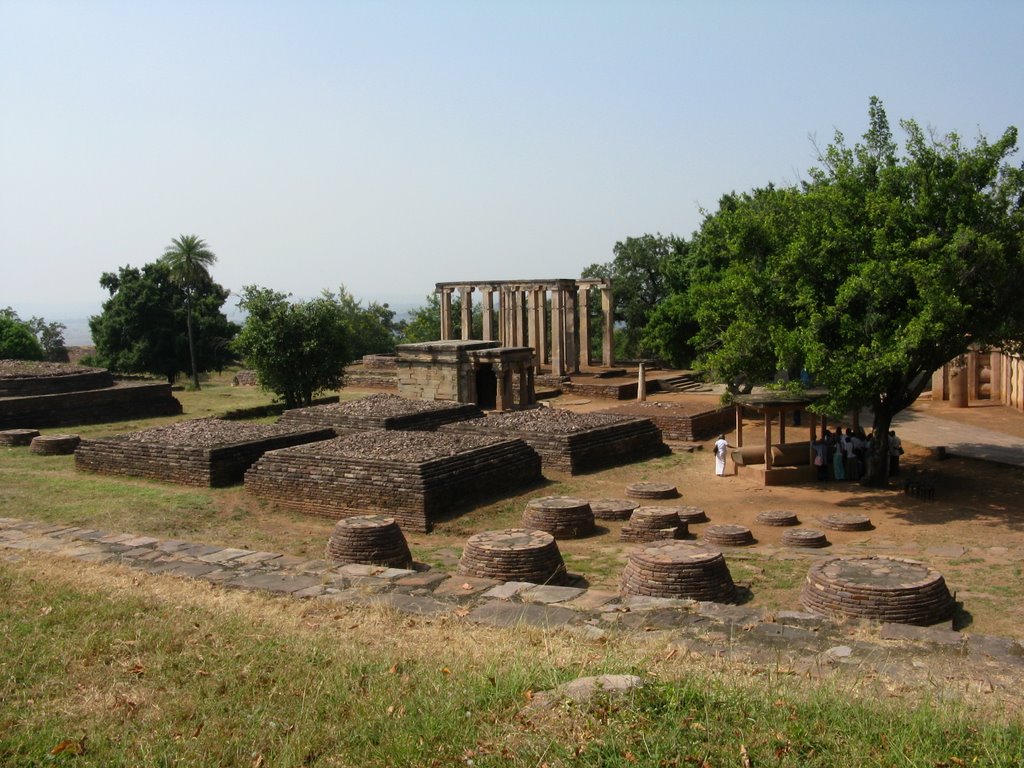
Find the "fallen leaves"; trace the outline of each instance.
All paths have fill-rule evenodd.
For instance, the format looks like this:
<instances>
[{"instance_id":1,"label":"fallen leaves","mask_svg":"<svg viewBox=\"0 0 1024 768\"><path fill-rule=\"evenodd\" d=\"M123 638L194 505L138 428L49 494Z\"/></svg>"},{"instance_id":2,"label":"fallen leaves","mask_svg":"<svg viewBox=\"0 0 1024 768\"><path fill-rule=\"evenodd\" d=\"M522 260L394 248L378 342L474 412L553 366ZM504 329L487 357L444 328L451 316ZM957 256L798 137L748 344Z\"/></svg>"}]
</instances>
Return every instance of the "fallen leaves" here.
<instances>
[{"instance_id":1,"label":"fallen leaves","mask_svg":"<svg viewBox=\"0 0 1024 768\"><path fill-rule=\"evenodd\" d=\"M65 753L75 755L81 755L85 754L86 737L82 735L81 739L67 739L60 742L50 750L50 755L57 755Z\"/></svg>"}]
</instances>

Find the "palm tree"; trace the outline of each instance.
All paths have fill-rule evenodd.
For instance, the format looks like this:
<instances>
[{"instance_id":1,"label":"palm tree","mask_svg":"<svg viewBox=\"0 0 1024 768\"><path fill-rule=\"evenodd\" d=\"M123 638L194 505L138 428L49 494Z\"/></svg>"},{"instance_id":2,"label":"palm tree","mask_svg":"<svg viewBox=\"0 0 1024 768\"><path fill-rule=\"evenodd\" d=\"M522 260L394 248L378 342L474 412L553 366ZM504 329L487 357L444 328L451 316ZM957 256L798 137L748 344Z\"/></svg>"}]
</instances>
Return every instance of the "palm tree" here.
<instances>
[{"instance_id":1,"label":"palm tree","mask_svg":"<svg viewBox=\"0 0 1024 768\"><path fill-rule=\"evenodd\" d=\"M166 248L161 259L170 268L171 280L183 290L185 300L187 331L193 389L200 390L193 337L192 318L192 300L201 281L209 279L208 268L216 262L216 256L207 246L204 240L195 235L182 235L172 240L171 244Z\"/></svg>"}]
</instances>

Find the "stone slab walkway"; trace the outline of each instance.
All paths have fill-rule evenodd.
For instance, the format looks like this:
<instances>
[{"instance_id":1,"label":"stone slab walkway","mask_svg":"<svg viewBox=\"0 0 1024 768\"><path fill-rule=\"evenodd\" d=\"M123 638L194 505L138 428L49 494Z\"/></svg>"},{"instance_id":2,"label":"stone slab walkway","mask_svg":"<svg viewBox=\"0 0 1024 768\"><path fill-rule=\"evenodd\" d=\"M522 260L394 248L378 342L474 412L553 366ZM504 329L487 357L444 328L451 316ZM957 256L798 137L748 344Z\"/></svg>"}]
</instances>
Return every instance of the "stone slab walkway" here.
<instances>
[{"instance_id":1,"label":"stone slab walkway","mask_svg":"<svg viewBox=\"0 0 1024 768\"><path fill-rule=\"evenodd\" d=\"M523 626L567 631L595 641L612 633L635 632L662 634L674 653L768 663L781 672L815 676L845 668L859 675L882 675L905 684L915 678L925 684L936 675L954 676L965 686L1000 692L1009 698L1024 696L1019 690L1024 668L1024 642L1012 639L960 633L946 627L923 628L905 625L834 622L812 614L792 611L767 612L759 608L659 598L625 597L595 590L496 581L441 573L312 560L285 555L0 517L0 560L17 561L20 551L93 563L118 564L157 575L206 581L223 588L254 590L293 598L328 600L355 607L380 606L402 613L426 617L449 616L456 620L501 627Z\"/></svg>"},{"instance_id":2,"label":"stone slab walkway","mask_svg":"<svg viewBox=\"0 0 1024 768\"><path fill-rule=\"evenodd\" d=\"M1024 467L1024 442L1019 437L999 431L966 424L907 409L898 414L894 419L892 427L903 440L927 448L945 447L948 454L1015 466ZM861 422L870 426L871 420L870 413L865 412Z\"/></svg>"}]
</instances>

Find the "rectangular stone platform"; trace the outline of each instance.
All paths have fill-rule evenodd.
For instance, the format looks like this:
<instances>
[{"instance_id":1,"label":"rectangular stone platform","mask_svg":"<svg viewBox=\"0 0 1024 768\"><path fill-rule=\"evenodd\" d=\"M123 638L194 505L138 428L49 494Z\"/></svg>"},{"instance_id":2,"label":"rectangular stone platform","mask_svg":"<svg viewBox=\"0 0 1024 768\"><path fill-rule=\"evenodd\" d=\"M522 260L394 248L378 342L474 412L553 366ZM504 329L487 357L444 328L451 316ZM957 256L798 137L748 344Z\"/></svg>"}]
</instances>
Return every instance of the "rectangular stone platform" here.
<instances>
[{"instance_id":1,"label":"rectangular stone platform","mask_svg":"<svg viewBox=\"0 0 1024 768\"><path fill-rule=\"evenodd\" d=\"M414 400L391 394L380 393L358 400L335 404L288 410L279 418L278 425L298 428L331 427L337 437L375 429L394 430L432 430L444 424L483 417L483 412L475 405L451 402Z\"/></svg>"},{"instance_id":2,"label":"rectangular stone platform","mask_svg":"<svg viewBox=\"0 0 1024 768\"><path fill-rule=\"evenodd\" d=\"M0 397L0 429L21 428L37 428L108 422L181 414L182 410L180 402L174 398L169 384L157 382L121 381L105 388L23 396Z\"/></svg>"},{"instance_id":3,"label":"rectangular stone platform","mask_svg":"<svg viewBox=\"0 0 1024 768\"><path fill-rule=\"evenodd\" d=\"M581 414L560 409L542 407L529 410L489 415L483 419L446 425L441 430L521 438L541 456L544 469L574 474L625 464L669 453L670 449L663 443L661 430L649 419L598 413Z\"/></svg>"},{"instance_id":4,"label":"rectangular stone platform","mask_svg":"<svg viewBox=\"0 0 1024 768\"><path fill-rule=\"evenodd\" d=\"M677 441L693 442L710 438L735 428L735 416L733 407L699 405L691 406L659 401L648 401L634 403L600 411L604 413L633 416L650 419L662 432L665 439Z\"/></svg>"},{"instance_id":5,"label":"rectangular stone platform","mask_svg":"<svg viewBox=\"0 0 1024 768\"><path fill-rule=\"evenodd\" d=\"M329 427L308 428L245 424L209 419L182 422L169 426L106 438L83 440L75 452L76 469L98 473L141 477L196 486L217 487L241 482L245 472L266 451L333 438L334 434Z\"/></svg>"},{"instance_id":6,"label":"rectangular stone platform","mask_svg":"<svg viewBox=\"0 0 1024 768\"><path fill-rule=\"evenodd\" d=\"M266 453L245 475L245 488L254 495L294 511L334 519L366 514L384 514L394 517L403 529L427 532L435 519L541 481L541 457L521 440L480 435L380 430L355 434L329 441Z\"/></svg>"}]
</instances>

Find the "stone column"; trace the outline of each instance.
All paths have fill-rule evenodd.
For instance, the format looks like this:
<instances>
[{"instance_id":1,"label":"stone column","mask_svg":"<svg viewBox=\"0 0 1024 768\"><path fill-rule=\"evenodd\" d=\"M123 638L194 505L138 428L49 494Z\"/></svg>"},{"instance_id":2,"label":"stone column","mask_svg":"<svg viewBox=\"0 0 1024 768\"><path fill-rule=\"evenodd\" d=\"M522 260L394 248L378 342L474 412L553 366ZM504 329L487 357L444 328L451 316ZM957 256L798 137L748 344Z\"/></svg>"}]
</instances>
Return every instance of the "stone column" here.
<instances>
[{"instance_id":1,"label":"stone column","mask_svg":"<svg viewBox=\"0 0 1024 768\"><path fill-rule=\"evenodd\" d=\"M646 401L646 374L644 362L640 362L639 365L638 375L637 396L637 401Z\"/></svg>"},{"instance_id":2,"label":"stone column","mask_svg":"<svg viewBox=\"0 0 1024 768\"><path fill-rule=\"evenodd\" d=\"M1003 355L1001 350L992 350L989 354L991 375L990 378L990 397L993 402L1001 402L1003 399Z\"/></svg>"},{"instance_id":3,"label":"stone column","mask_svg":"<svg viewBox=\"0 0 1024 768\"><path fill-rule=\"evenodd\" d=\"M765 426L764 430L765 444L765 464L766 470L770 470L772 467L772 413L767 407L764 411L764 422Z\"/></svg>"},{"instance_id":4,"label":"stone column","mask_svg":"<svg viewBox=\"0 0 1024 768\"><path fill-rule=\"evenodd\" d=\"M495 403L495 410L499 412L506 410L509 404L506 398L506 390L505 379L506 370L503 364L496 362L492 364L496 380Z\"/></svg>"},{"instance_id":5,"label":"stone column","mask_svg":"<svg viewBox=\"0 0 1024 768\"><path fill-rule=\"evenodd\" d=\"M451 290L443 287L440 291L440 325L441 341L450 340L452 336L451 305Z\"/></svg>"},{"instance_id":6,"label":"stone column","mask_svg":"<svg viewBox=\"0 0 1024 768\"><path fill-rule=\"evenodd\" d=\"M501 287L498 291L498 339L503 347L510 345L509 338L509 332L507 320L508 306L508 296L505 288Z\"/></svg>"},{"instance_id":7,"label":"stone column","mask_svg":"<svg viewBox=\"0 0 1024 768\"><path fill-rule=\"evenodd\" d=\"M543 337L542 330L544 320L543 309L543 292L539 291L535 286L526 291L527 307L527 342L532 347L534 354L532 363L529 367L533 370L539 370L540 365L543 358L543 350L541 343Z\"/></svg>"},{"instance_id":8,"label":"stone column","mask_svg":"<svg viewBox=\"0 0 1024 768\"><path fill-rule=\"evenodd\" d=\"M493 290L486 288L481 289L482 305L482 320L483 318L482 331L483 339L489 341L495 340L495 333L493 311Z\"/></svg>"},{"instance_id":9,"label":"stone column","mask_svg":"<svg viewBox=\"0 0 1024 768\"><path fill-rule=\"evenodd\" d=\"M473 288L468 286L459 287L461 302L461 339L468 340L472 338L472 296Z\"/></svg>"},{"instance_id":10,"label":"stone column","mask_svg":"<svg viewBox=\"0 0 1024 768\"><path fill-rule=\"evenodd\" d=\"M512 317L513 341L512 346L523 346L525 342L523 305L524 293L518 286L511 291L513 312Z\"/></svg>"},{"instance_id":11,"label":"stone column","mask_svg":"<svg viewBox=\"0 0 1024 768\"><path fill-rule=\"evenodd\" d=\"M590 344L589 290L589 286L585 285L581 285L578 289L578 302L580 361L588 367L593 363Z\"/></svg>"},{"instance_id":12,"label":"stone column","mask_svg":"<svg viewBox=\"0 0 1024 768\"><path fill-rule=\"evenodd\" d=\"M602 363L603 367L609 368L614 365L614 316L614 304L611 286L601 288L602 311L604 318L604 329L602 351Z\"/></svg>"},{"instance_id":13,"label":"stone column","mask_svg":"<svg viewBox=\"0 0 1024 768\"><path fill-rule=\"evenodd\" d=\"M743 444L743 406L740 404L735 404L735 414L736 448L742 448Z\"/></svg>"},{"instance_id":14,"label":"stone column","mask_svg":"<svg viewBox=\"0 0 1024 768\"><path fill-rule=\"evenodd\" d=\"M576 295L574 291L566 289L563 294L565 341L563 349L564 358L569 373L579 373L579 351L577 339L577 328L578 318L576 310Z\"/></svg>"},{"instance_id":15,"label":"stone column","mask_svg":"<svg viewBox=\"0 0 1024 768\"><path fill-rule=\"evenodd\" d=\"M535 292L538 316L537 320L538 332L537 346L533 347L537 350L538 358L536 362L536 370L539 372L542 366L550 361L547 338L548 334L547 323L547 289L543 288L537 288Z\"/></svg>"},{"instance_id":16,"label":"stone column","mask_svg":"<svg viewBox=\"0 0 1024 768\"><path fill-rule=\"evenodd\" d=\"M551 371L553 376L562 376L566 374L566 369L563 346L565 333L562 294L561 287L555 286L552 290L551 331Z\"/></svg>"},{"instance_id":17,"label":"stone column","mask_svg":"<svg viewBox=\"0 0 1024 768\"><path fill-rule=\"evenodd\" d=\"M979 385L980 381L978 359L978 354L974 350L967 353L967 363L966 367L967 373L967 396L969 401L980 399Z\"/></svg>"},{"instance_id":18,"label":"stone column","mask_svg":"<svg viewBox=\"0 0 1024 768\"><path fill-rule=\"evenodd\" d=\"M968 407L968 371L965 365L958 363L951 363L949 377L949 402L952 407L963 408Z\"/></svg>"}]
</instances>

